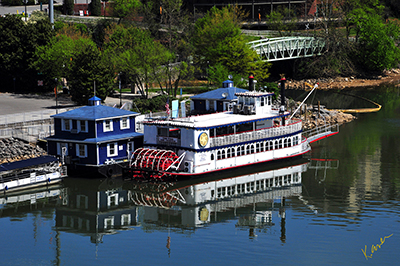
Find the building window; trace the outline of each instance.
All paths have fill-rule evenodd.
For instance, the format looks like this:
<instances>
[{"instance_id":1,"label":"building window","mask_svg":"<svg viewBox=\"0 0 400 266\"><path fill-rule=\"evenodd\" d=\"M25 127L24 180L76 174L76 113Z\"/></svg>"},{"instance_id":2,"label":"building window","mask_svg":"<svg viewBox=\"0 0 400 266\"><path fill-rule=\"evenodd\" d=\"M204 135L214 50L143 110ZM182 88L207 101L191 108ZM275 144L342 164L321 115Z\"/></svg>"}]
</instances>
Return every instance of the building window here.
<instances>
[{"instance_id":1,"label":"building window","mask_svg":"<svg viewBox=\"0 0 400 266\"><path fill-rule=\"evenodd\" d=\"M76 156L83 158L87 157L87 145L81 144L76 144Z\"/></svg>"},{"instance_id":2,"label":"building window","mask_svg":"<svg viewBox=\"0 0 400 266\"><path fill-rule=\"evenodd\" d=\"M112 120L104 120L103 125L103 131L106 132L113 131L113 125Z\"/></svg>"},{"instance_id":3,"label":"building window","mask_svg":"<svg viewBox=\"0 0 400 266\"><path fill-rule=\"evenodd\" d=\"M130 122L129 118L125 117L123 118L121 118L120 121L120 128L123 129L129 129L130 127Z\"/></svg>"},{"instance_id":4,"label":"building window","mask_svg":"<svg viewBox=\"0 0 400 266\"><path fill-rule=\"evenodd\" d=\"M117 143L110 143L108 144L107 145L107 156L109 157L113 156L117 156L118 154L118 147Z\"/></svg>"},{"instance_id":5,"label":"building window","mask_svg":"<svg viewBox=\"0 0 400 266\"><path fill-rule=\"evenodd\" d=\"M81 132L88 132L88 127L87 123L89 123L85 120L79 120L77 124L78 124L78 131Z\"/></svg>"},{"instance_id":6,"label":"building window","mask_svg":"<svg viewBox=\"0 0 400 266\"><path fill-rule=\"evenodd\" d=\"M121 225L123 226L127 226L131 224L131 214L122 214L121 217Z\"/></svg>"},{"instance_id":7,"label":"building window","mask_svg":"<svg viewBox=\"0 0 400 266\"><path fill-rule=\"evenodd\" d=\"M62 119L62 130L65 131L70 131L72 127L72 120L68 119Z\"/></svg>"}]
</instances>

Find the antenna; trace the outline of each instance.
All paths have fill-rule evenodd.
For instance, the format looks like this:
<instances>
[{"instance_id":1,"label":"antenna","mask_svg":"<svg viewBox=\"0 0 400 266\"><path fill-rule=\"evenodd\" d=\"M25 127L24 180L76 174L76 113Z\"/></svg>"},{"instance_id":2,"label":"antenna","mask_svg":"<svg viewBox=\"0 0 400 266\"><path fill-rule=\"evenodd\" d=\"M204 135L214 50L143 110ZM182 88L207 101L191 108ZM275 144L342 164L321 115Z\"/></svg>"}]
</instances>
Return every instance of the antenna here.
<instances>
[{"instance_id":1,"label":"antenna","mask_svg":"<svg viewBox=\"0 0 400 266\"><path fill-rule=\"evenodd\" d=\"M94 80L94 96L96 96L96 85Z\"/></svg>"}]
</instances>

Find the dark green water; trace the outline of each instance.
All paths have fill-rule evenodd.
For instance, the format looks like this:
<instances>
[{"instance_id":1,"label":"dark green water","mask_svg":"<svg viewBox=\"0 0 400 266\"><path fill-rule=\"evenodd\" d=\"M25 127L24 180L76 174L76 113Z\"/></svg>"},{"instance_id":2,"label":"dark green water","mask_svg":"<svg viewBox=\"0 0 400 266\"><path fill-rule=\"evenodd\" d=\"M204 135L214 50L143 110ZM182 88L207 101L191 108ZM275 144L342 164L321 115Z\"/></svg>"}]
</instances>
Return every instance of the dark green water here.
<instances>
[{"instance_id":1,"label":"dark green water","mask_svg":"<svg viewBox=\"0 0 400 266\"><path fill-rule=\"evenodd\" d=\"M399 87L359 91L355 92L384 106L378 113L360 114L355 121L341 126L339 134L315 143L309 159L291 161L254 169L258 173L245 176L235 177L215 182L211 180L197 180L199 184L189 183L147 185L115 180L89 180L68 178L59 186L15 196L1 197L0 213L2 265L234 265L396 265L400 259L398 248L400 244L400 108ZM318 93L313 99L330 108L371 107L342 95ZM301 177L297 186L293 178L291 186L265 189L253 181L263 176L277 179L288 176ZM244 182L250 185L245 187L242 195L233 197L228 187L238 189ZM226 188L225 192L218 191L217 186Z\"/></svg>"}]
</instances>

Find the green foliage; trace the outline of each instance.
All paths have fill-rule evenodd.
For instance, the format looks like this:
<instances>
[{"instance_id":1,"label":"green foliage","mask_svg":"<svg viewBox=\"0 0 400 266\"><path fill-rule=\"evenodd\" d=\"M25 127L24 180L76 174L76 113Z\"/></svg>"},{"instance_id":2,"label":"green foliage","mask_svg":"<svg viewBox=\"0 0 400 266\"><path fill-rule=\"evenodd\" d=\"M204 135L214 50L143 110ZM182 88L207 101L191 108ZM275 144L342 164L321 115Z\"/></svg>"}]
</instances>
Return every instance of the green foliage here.
<instances>
[{"instance_id":1,"label":"green foliage","mask_svg":"<svg viewBox=\"0 0 400 266\"><path fill-rule=\"evenodd\" d=\"M110 28L112 24L112 21L108 19L102 19L98 21L97 22L93 28L92 39L96 44L99 48L102 48L105 40L106 34L106 30Z\"/></svg>"},{"instance_id":2,"label":"green foliage","mask_svg":"<svg viewBox=\"0 0 400 266\"><path fill-rule=\"evenodd\" d=\"M100 0L91 0L91 3L89 4L89 8L91 12L91 15L94 16L100 16L101 14L101 4Z\"/></svg>"},{"instance_id":3,"label":"green foliage","mask_svg":"<svg viewBox=\"0 0 400 266\"><path fill-rule=\"evenodd\" d=\"M15 15L7 15L4 17L0 17L0 79L2 84L1 89L10 91L13 90L15 84L16 89L22 91L34 91L39 89L37 86L38 75L36 69L32 68L31 64L34 60L33 56L37 47L48 44L54 33L48 20L40 20L35 23L25 23Z\"/></svg>"},{"instance_id":4,"label":"green foliage","mask_svg":"<svg viewBox=\"0 0 400 266\"><path fill-rule=\"evenodd\" d=\"M94 85L96 90L96 95L104 101L106 97L112 93L114 82L114 74L101 59L101 54L94 42L88 39L83 38L75 41L75 51L71 62L70 71L68 77L68 83L71 87L71 99L79 104L87 104L88 99L94 95Z\"/></svg>"},{"instance_id":5,"label":"green foliage","mask_svg":"<svg viewBox=\"0 0 400 266\"><path fill-rule=\"evenodd\" d=\"M276 10L271 12L267 15L266 16L267 23L269 23L269 28L272 30L278 31L282 37L284 31L292 31L296 29L296 24L297 20L293 10L291 11L286 8L282 8L281 6Z\"/></svg>"},{"instance_id":6,"label":"green foliage","mask_svg":"<svg viewBox=\"0 0 400 266\"><path fill-rule=\"evenodd\" d=\"M162 65L167 65L171 58L171 54L160 43L155 41L150 35L148 31L132 27L127 27L120 25L109 28L109 33L105 43L105 52L108 64L114 66L114 70L116 73L123 72L131 82L137 86L144 97L147 97L150 84L155 81Z\"/></svg>"},{"instance_id":7,"label":"green foliage","mask_svg":"<svg viewBox=\"0 0 400 266\"><path fill-rule=\"evenodd\" d=\"M63 5L64 13L67 15L73 15L74 11L74 0L64 0Z\"/></svg>"},{"instance_id":8,"label":"green foliage","mask_svg":"<svg viewBox=\"0 0 400 266\"><path fill-rule=\"evenodd\" d=\"M102 55L93 41L86 37L72 38L66 35L60 35L53 38L49 44L38 48L36 52L36 60L33 65L37 69L43 73L49 86L54 86L54 79L60 80L65 77L71 90L72 100L79 104L87 104L87 100L94 95L94 82L96 82L96 95L103 100L112 92L114 81L114 74L107 65L105 65L102 59Z\"/></svg>"},{"instance_id":9,"label":"green foliage","mask_svg":"<svg viewBox=\"0 0 400 266\"><path fill-rule=\"evenodd\" d=\"M400 51L395 42L398 41L400 34L399 26L394 23L390 22L386 24L383 22L380 16L372 14L360 21L359 40L358 45L359 47L357 55L360 64L362 64L367 70L376 71L381 71L395 67L400 61Z\"/></svg>"},{"instance_id":10,"label":"green foliage","mask_svg":"<svg viewBox=\"0 0 400 266\"><path fill-rule=\"evenodd\" d=\"M141 2L138 0L113 0L112 5L113 15L121 19L134 16L141 5Z\"/></svg>"},{"instance_id":11,"label":"green foliage","mask_svg":"<svg viewBox=\"0 0 400 266\"><path fill-rule=\"evenodd\" d=\"M158 112L166 111L165 106L168 98L171 106L171 100L177 100L174 97L166 95L161 95L159 96L147 99L136 99L132 102L136 105L140 111L141 113Z\"/></svg>"},{"instance_id":12,"label":"green foliage","mask_svg":"<svg viewBox=\"0 0 400 266\"><path fill-rule=\"evenodd\" d=\"M195 31L193 35L192 40L195 50L195 59L204 70L208 66L216 66L218 63L224 65L230 73L248 74L251 69L251 62L254 62L257 58L256 52L248 47L245 39L241 33L240 20L238 16L238 11L233 7L229 6L221 9L214 7L202 18L196 21L195 27Z\"/></svg>"}]
</instances>

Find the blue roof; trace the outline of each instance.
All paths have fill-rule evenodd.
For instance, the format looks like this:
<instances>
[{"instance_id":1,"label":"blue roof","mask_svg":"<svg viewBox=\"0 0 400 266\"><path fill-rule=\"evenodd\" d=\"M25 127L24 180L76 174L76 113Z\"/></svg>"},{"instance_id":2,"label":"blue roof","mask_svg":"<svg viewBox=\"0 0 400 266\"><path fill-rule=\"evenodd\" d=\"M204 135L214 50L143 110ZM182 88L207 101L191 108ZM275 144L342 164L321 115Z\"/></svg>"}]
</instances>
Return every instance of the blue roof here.
<instances>
[{"instance_id":1,"label":"blue roof","mask_svg":"<svg viewBox=\"0 0 400 266\"><path fill-rule=\"evenodd\" d=\"M86 106L82 107L62 113L51 116L51 117L58 118L84 120L100 120L127 116L138 115L139 113L134 112L102 105L97 105L93 106Z\"/></svg>"},{"instance_id":2,"label":"blue roof","mask_svg":"<svg viewBox=\"0 0 400 266\"><path fill-rule=\"evenodd\" d=\"M201 99L220 100L232 100L237 99L237 96L235 96L235 93L247 92L249 90L233 87L228 87L224 88L221 88L217 89L207 92L190 97L192 99ZM226 97L222 96L226 94Z\"/></svg>"},{"instance_id":3,"label":"blue roof","mask_svg":"<svg viewBox=\"0 0 400 266\"><path fill-rule=\"evenodd\" d=\"M91 101L101 101L101 99L99 97L95 96L93 96L93 97L88 100Z\"/></svg>"},{"instance_id":4,"label":"blue roof","mask_svg":"<svg viewBox=\"0 0 400 266\"><path fill-rule=\"evenodd\" d=\"M14 170L19 169L28 168L45 164L59 160L55 157L51 156L40 156L42 157L37 157L29 159L18 161L13 162L9 163L5 163L0 165L0 172Z\"/></svg>"}]
</instances>

